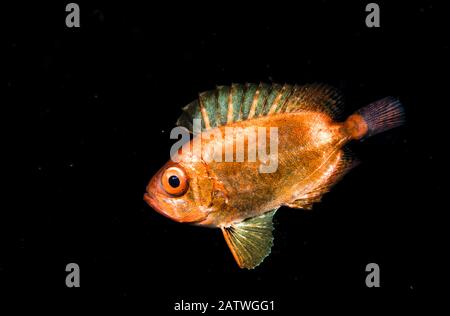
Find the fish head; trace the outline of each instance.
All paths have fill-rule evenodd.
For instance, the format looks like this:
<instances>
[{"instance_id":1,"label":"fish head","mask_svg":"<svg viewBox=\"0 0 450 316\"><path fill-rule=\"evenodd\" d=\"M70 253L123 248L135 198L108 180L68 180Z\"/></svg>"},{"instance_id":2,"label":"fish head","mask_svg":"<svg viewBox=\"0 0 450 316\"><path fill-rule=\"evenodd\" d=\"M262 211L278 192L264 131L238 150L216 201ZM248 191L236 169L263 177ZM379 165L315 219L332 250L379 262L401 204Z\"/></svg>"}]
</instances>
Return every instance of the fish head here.
<instances>
[{"instance_id":1,"label":"fish head","mask_svg":"<svg viewBox=\"0 0 450 316\"><path fill-rule=\"evenodd\" d=\"M194 224L203 221L211 211L213 183L212 179L208 176L207 165L199 159L185 159L178 162L169 161L153 176L148 185L143 199L155 210L165 216L175 221Z\"/></svg>"}]
</instances>

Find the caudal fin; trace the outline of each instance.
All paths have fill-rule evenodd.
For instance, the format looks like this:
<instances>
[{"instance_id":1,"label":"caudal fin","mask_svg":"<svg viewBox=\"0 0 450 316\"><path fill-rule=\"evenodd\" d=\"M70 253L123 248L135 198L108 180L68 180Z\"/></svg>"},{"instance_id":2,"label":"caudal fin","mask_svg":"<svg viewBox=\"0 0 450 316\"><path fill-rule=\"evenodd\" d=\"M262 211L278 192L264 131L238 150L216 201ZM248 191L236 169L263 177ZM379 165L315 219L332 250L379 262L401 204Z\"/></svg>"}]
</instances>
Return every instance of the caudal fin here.
<instances>
[{"instance_id":1,"label":"caudal fin","mask_svg":"<svg viewBox=\"0 0 450 316\"><path fill-rule=\"evenodd\" d=\"M349 117L344 124L348 132L353 139L359 139L369 137L388 130L399 126L404 123L405 119L403 107L398 99L391 97L387 97L375 102L374 102L359 110Z\"/></svg>"}]
</instances>

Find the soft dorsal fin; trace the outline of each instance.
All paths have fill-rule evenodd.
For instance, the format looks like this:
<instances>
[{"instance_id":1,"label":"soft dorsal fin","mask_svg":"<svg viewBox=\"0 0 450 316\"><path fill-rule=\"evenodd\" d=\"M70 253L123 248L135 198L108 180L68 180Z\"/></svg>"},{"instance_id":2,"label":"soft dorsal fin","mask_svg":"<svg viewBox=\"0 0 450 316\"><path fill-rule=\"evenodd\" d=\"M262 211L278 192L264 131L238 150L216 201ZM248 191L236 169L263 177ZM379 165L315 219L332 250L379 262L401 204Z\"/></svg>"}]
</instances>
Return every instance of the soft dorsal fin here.
<instances>
[{"instance_id":1,"label":"soft dorsal fin","mask_svg":"<svg viewBox=\"0 0 450 316\"><path fill-rule=\"evenodd\" d=\"M285 112L314 111L322 112L327 114L331 117L335 119L341 114L343 104L341 95L338 90L330 86L323 84L308 84L301 86L296 86L286 105Z\"/></svg>"},{"instance_id":2,"label":"soft dorsal fin","mask_svg":"<svg viewBox=\"0 0 450 316\"><path fill-rule=\"evenodd\" d=\"M201 119L202 123L202 130L205 130L238 121L250 119L257 117L287 112L314 111L322 112L327 114L334 118L338 115L342 103L340 95L335 88L320 84L312 84L300 86L293 86L286 84L282 85L276 84L266 84L262 83L258 84L246 83L248 84L233 84L230 86L219 86L214 90L207 91L199 94L199 98L183 108L183 113L178 120L176 124L186 127L192 132L193 119Z\"/></svg>"},{"instance_id":3,"label":"soft dorsal fin","mask_svg":"<svg viewBox=\"0 0 450 316\"><path fill-rule=\"evenodd\" d=\"M273 224L272 220L276 210L276 209L256 217L247 219L239 223L226 227L222 227L222 231L225 239L236 261L241 268L253 269L257 266L270 254L273 243L273 237L272 233L273 229Z\"/></svg>"}]
</instances>

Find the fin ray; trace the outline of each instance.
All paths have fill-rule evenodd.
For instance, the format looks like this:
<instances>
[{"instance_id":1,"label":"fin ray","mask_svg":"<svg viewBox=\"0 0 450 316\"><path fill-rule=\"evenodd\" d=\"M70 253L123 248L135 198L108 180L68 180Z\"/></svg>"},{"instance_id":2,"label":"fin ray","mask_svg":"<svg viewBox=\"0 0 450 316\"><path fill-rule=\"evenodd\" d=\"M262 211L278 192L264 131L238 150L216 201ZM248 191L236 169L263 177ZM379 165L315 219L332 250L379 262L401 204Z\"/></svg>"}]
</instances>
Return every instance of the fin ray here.
<instances>
[{"instance_id":1,"label":"fin ray","mask_svg":"<svg viewBox=\"0 0 450 316\"><path fill-rule=\"evenodd\" d=\"M324 84L308 84L301 86L296 86L295 91L289 99L286 109L286 112L313 111L323 112L329 115L335 120L341 113L342 105L342 99L340 93L334 88Z\"/></svg>"},{"instance_id":2,"label":"fin ray","mask_svg":"<svg viewBox=\"0 0 450 316\"><path fill-rule=\"evenodd\" d=\"M339 115L342 103L340 95L334 88L321 84L310 84L299 86L260 83L258 84L248 83L244 85L240 84L233 84L230 86L219 86L214 90L207 91L199 94L198 100L193 101L183 108L183 113L176 124L187 127L192 133L192 119L197 118L202 119L202 129L206 130L243 120L248 120L257 117L278 114L276 113L311 111L326 113L334 119Z\"/></svg>"},{"instance_id":3,"label":"fin ray","mask_svg":"<svg viewBox=\"0 0 450 316\"><path fill-rule=\"evenodd\" d=\"M233 224L230 226L221 228L225 239L236 261L241 268L253 269L257 266L270 254L273 243L273 237L272 233L273 229L273 216L277 210L275 209L264 214L253 218L250 218L239 223Z\"/></svg>"}]
</instances>

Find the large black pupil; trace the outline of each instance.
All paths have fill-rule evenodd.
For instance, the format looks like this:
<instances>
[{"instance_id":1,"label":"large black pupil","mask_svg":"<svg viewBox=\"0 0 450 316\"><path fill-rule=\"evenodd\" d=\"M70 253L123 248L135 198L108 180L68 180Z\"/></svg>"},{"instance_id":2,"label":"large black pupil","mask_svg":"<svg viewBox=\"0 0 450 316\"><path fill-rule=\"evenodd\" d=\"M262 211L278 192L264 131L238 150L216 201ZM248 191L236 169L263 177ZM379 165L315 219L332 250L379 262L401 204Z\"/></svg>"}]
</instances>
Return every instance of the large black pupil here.
<instances>
[{"instance_id":1,"label":"large black pupil","mask_svg":"<svg viewBox=\"0 0 450 316\"><path fill-rule=\"evenodd\" d=\"M171 187L176 188L180 185L180 181L178 177L174 175L173 175L169 177L168 182Z\"/></svg>"}]
</instances>

